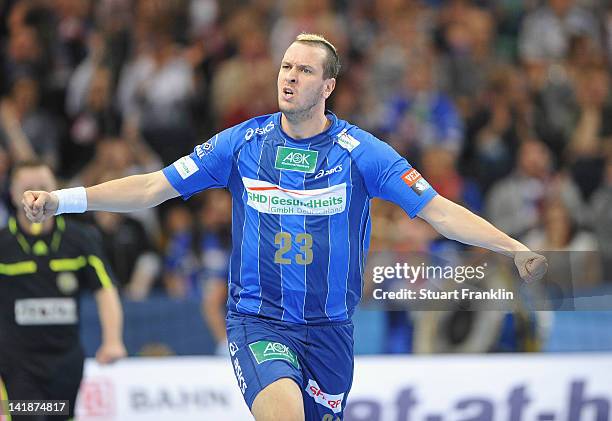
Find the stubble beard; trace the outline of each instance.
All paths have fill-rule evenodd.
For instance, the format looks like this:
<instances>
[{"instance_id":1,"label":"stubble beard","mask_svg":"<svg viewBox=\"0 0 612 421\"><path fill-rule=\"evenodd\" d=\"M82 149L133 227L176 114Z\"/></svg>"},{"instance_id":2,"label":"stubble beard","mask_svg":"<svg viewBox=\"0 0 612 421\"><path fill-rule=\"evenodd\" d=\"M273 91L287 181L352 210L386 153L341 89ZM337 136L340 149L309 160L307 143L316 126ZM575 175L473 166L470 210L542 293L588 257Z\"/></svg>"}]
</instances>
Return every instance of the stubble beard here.
<instances>
[{"instance_id":1,"label":"stubble beard","mask_svg":"<svg viewBox=\"0 0 612 421\"><path fill-rule=\"evenodd\" d=\"M323 92L321 91L317 96L312 98L312 100L305 106L301 108L297 109L288 109L284 107L279 105L280 110L289 122L293 124L297 124L308 120L312 118L314 114L314 108L318 105L319 101L323 98Z\"/></svg>"}]
</instances>

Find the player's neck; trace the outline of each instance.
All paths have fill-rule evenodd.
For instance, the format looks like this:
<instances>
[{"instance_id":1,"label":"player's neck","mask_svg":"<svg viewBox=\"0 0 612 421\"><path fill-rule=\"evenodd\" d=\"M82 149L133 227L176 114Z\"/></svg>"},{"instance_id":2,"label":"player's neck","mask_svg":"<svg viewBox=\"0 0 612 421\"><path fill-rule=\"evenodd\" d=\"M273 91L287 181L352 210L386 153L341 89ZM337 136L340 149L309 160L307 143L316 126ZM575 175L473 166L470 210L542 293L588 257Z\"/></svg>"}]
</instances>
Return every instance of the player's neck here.
<instances>
[{"instance_id":1,"label":"player's neck","mask_svg":"<svg viewBox=\"0 0 612 421\"><path fill-rule=\"evenodd\" d=\"M311 118L299 121L290 121L283 112L281 116L281 126L283 131L290 137L294 139L306 139L318 135L327 129L332 122L326 117L324 113L316 114Z\"/></svg>"},{"instance_id":2,"label":"player's neck","mask_svg":"<svg viewBox=\"0 0 612 421\"><path fill-rule=\"evenodd\" d=\"M53 230L54 224L54 218L49 218L41 224L40 228L39 228L29 220L23 212L18 212L16 218L21 231L29 235L43 235L47 234Z\"/></svg>"}]
</instances>

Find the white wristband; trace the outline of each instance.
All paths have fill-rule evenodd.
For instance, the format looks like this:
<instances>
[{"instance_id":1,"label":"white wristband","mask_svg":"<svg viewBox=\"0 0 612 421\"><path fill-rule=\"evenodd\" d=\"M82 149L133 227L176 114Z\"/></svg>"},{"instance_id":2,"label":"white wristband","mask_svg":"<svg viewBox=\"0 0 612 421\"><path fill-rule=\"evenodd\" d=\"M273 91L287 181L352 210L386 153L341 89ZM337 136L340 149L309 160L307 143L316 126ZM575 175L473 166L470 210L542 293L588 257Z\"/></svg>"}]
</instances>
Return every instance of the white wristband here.
<instances>
[{"instance_id":1,"label":"white wristband","mask_svg":"<svg viewBox=\"0 0 612 421\"><path fill-rule=\"evenodd\" d=\"M55 215L66 213L84 213L87 209L87 197L85 187L77 187L75 188L63 189L50 192L58 197L58 207L55 213Z\"/></svg>"}]
</instances>

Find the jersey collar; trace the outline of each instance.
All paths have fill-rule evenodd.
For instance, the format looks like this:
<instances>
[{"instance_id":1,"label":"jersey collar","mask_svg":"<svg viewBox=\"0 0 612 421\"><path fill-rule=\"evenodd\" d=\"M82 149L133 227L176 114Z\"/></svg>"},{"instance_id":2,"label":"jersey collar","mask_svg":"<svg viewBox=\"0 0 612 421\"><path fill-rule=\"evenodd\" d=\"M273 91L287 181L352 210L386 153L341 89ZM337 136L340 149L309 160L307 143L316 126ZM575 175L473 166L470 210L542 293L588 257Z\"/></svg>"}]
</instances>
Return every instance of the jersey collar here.
<instances>
[{"instance_id":1,"label":"jersey collar","mask_svg":"<svg viewBox=\"0 0 612 421\"><path fill-rule=\"evenodd\" d=\"M331 122L327 129L317 135L307 138L299 139L295 139L286 134L282 129L281 124L281 117L283 113L279 112L274 115L274 125L280 137L294 144L307 144L314 145L327 142L331 136L332 137L340 133L344 126L343 122L337 118L335 114L328 110L326 110L325 115Z\"/></svg>"},{"instance_id":2,"label":"jersey collar","mask_svg":"<svg viewBox=\"0 0 612 421\"><path fill-rule=\"evenodd\" d=\"M13 216L10 217L8 223L9 231L15 236L17 241L22 249L24 253L40 256L48 255L50 251L56 252L59 248L63 234L65 230L65 221L62 215L55 217L55 226L52 234L43 236L33 236L23 233L19 226L17 219ZM51 239L50 245L44 240L50 237Z\"/></svg>"}]
</instances>

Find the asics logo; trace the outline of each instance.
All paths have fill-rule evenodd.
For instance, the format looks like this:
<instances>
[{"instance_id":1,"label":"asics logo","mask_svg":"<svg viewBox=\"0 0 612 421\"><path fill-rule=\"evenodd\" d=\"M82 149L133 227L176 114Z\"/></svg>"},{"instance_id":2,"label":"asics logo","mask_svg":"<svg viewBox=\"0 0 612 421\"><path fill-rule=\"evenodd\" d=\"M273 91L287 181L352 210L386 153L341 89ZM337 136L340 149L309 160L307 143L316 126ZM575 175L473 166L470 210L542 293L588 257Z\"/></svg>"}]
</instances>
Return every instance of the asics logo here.
<instances>
[{"instance_id":1,"label":"asics logo","mask_svg":"<svg viewBox=\"0 0 612 421\"><path fill-rule=\"evenodd\" d=\"M271 120L264 128L259 128L259 127L255 129L251 128L247 129L246 133L245 134L245 140L250 140L253 136L254 134L263 135L268 133L275 128L274 124Z\"/></svg>"},{"instance_id":2,"label":"asics logo","mask_svg":"<svg viewBox=\"0 0 612 421\"><path fill-rule=\"evenodd\" d=\"M320 177L328 176L332 174L341 172L343 169L342 164L340 164L335 167L327 170L322 169L316 174L314 178L317 179L322 178Z\"/></svg>"}]
</instances>

